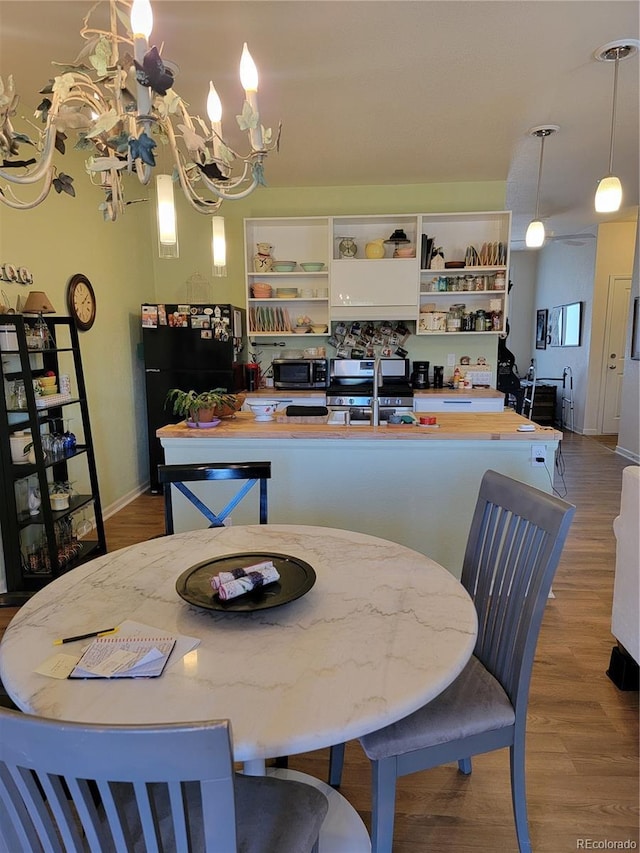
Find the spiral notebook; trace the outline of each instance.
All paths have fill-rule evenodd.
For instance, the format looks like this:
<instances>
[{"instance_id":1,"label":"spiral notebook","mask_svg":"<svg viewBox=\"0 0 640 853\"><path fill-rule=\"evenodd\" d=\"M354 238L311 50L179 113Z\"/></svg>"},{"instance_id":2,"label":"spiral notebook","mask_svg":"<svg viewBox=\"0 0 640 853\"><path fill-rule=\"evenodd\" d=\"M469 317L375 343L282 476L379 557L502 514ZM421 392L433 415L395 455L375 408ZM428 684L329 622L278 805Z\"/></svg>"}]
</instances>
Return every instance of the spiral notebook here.
<instances>
[{"instance_id":1,"label":"spiral notebook","mask_svg":"<svg viewBox=\"0 0 640 853\"><path fill-rule=\"evenodd\" d=\"M70 674L68 678L142 678L161 676L176 642L176 637L156 637L134 636L132 637L100 637L95 639L85 650L82 656Z\"/></svg>"}]
</instances>

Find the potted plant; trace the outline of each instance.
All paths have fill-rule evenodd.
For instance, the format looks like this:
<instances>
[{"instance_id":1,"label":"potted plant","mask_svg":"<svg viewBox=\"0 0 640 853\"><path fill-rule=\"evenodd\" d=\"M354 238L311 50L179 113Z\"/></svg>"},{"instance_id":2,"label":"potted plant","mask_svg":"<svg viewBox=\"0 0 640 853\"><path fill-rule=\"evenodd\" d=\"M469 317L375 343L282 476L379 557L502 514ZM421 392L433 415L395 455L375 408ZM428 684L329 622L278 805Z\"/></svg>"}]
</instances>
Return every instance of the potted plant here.
<instances>
[{"instance_id":1,"label":"potted plant","mask_svg":"<svg viewBox=\"0 0 640 853\"><path fill-rule=\"evenodd\" d=\"M70 483L60 481L62 482L54 482L50 485L49 489L51 509L55 511L63 510L69 508L71 490Z\"/></svg>"},{"instance_id":2,"label":"potted plant","mask_svg":"<svg viewBox=\"0 0 640 853\"><path fill-rule=\"evenodd\" d=\"M170 404L174 414L183 416L195 424L212 423L215 419L233 416L241 407L244 401L244 395L238 395L226 392L223 388L216 388L211 390L197 393L193 390L185 391L178 389L172 389L168 392L165 403L165 407Z\"/></svg>"}]
</instances>

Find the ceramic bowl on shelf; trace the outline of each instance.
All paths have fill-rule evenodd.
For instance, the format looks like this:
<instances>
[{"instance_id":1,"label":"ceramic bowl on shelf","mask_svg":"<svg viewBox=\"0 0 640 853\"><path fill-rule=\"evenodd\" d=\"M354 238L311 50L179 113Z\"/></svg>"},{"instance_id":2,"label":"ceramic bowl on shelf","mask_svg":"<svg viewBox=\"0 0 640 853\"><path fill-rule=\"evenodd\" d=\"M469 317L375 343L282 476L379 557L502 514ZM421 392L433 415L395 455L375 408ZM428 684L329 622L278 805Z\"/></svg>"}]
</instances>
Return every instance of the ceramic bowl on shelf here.
<instances>
[{"instance_id":1,"label":"ceramic bowl on shelf","mask_svg":"<svg viewBox=\"0 0 640 853\"><path fill-rule=\"evenodd\" d=\"M269 421L273 420L273 416L279 404L279 401L269 400L264 401L248 403L257 421Z\"/></svg>"},{"instance_id":2,"label":"ceramic bowl on shelf","mask_svg":"<svg viewBox=\"0 0 640 853\"><path fill-rule=\"evenodd\" d=\"M271 269L274 272L294 272L296 265L297 261L273 261Z\"/></svg>"},{"instance_id":3,"label":"ceramic bowl on shelf","mask_svg":"<svg viewBox=\"0 0 640 853\"><path fill-rule=\"evenodd\" d=\"M318 272L324 270L324 262L305 262L300 264L301 268L306 272Z\"/></svg>"},{"instance_id":4,"label":"ceramic bowl on shelf","mask_svg":"<svg viewBox=\"0 0 640 853\"><path fill-rule=\"evenodd\" d=\"M299 325L292 327L292 332L298 334L304 334L309 332L310 327L307 325Z\"/></svg>"},{"instance_id":5,"label":"ceramic bowl on shelf","mask_svg":"<svg viewBox=\"0 0 640 853\"><path fill-rule=\"evenodd\" d=\"M445 269L460 269L465 267L465 261L449 261L445 263Z\"/></svg>"},{"instance_id":6,"label":"ceramic bowl on shelf","mask_svg":"<svg viewBox=\"0 0 640 853\"><path fill-rule=\"evenodd\" d=\"M254 283L251 288L254 298L271 298L273 292L273 288L270 285L262 283Z\"/></svg>"},{"instance_id":7,"label":"ceramic bowl on shelf","mask_svg":"<svg viewBox=\"0 0 640 853\"><path fill-rule=\"evenodd\" d=\"M325 324L312 324L311 329L313 333L318 334L322 334L327 332L327 325Z\"/></svg>"}]
</instances>

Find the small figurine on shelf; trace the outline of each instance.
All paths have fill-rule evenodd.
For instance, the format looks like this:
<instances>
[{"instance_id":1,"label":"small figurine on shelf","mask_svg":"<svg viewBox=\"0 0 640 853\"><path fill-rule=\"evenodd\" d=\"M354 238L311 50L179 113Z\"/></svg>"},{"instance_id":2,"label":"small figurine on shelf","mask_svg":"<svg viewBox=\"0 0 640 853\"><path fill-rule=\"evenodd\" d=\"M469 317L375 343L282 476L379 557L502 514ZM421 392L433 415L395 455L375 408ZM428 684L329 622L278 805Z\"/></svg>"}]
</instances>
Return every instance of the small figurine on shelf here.
<instances>
[{"instance_id":1,"label":"small figurine on shelf","mask_svg":"<svg viewBox=\"0 0 640 853\"><path fill-rule=\"evenodd\" d=\"M430 265L430 269L435 270L442 270L445 268L445 264L444 255L442 247L438 247L435 251L431 260Z\"/></svg>"},{"instance_id":2,"label":"small figurine on shelf","mask_svg":"<svg viewBox=\"0 0 640 853\"><path fill-rule=\"evenodd\" d=\"M257 252L254 256L253 260L255 272L263 273L271 271L273 262L273 259L271 254L273 246L265 242L257 243Z\"/></svg>"}]
</instances>

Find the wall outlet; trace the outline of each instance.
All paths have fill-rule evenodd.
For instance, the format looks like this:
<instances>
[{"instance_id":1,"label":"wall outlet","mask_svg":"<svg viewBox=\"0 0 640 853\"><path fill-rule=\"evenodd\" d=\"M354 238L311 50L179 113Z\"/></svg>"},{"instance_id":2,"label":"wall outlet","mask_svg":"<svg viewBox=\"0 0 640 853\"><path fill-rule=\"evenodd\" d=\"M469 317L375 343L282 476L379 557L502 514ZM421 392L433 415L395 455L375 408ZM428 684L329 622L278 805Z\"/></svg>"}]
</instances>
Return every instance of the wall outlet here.
<instances>
[{"instance_id":1,"label":"wall outlet","mask_svg":"<svg viewBox=\"0 0 640 853\"><path fill-rule=\"evenodd\" d=\"M532 467L544 467L546 464L546 447L543 445L531 445L531 463Z\"/></svg>"},{"instance_id":2,"label":"wall outlet","mask_svg":"<svg viewBox=\"0 0 640 853\"><path fill-rule=\"evenodd\" d=\"M451 353L447 355L447 366L451 366L451 367L455 366L456 362L456 357L455 353Z\"/></svg>"}]
</instances>

